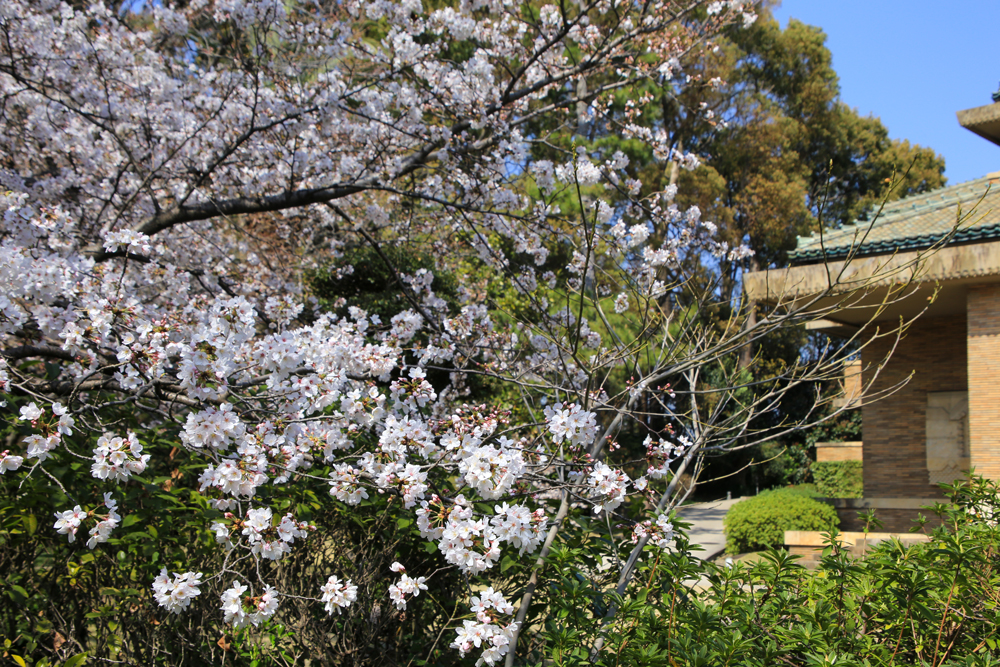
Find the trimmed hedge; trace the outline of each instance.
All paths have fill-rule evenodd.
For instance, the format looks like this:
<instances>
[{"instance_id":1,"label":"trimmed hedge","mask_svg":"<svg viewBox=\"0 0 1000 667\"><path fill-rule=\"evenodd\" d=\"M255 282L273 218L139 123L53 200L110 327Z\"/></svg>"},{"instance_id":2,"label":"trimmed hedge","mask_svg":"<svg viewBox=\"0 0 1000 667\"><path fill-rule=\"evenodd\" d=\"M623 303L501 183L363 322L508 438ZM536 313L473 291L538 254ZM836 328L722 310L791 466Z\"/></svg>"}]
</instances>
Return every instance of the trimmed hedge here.
<instances>
[{"instance_id":1,"label":"trimmed hedge","mask_svg":"<svg viewBox=\"0 0 1000 667\"><path fill-rule=\"evenodd\" d=\"M822 496L832 498L858 498L863 497L862 461L839 461L837 462L816 462L812 464L811 469L818 492Z\"/></svg>"},{"instance_id":2,"label":"trimmed hedge","mask_svg":"<svg viewBox=\"0 0 1000 667\"><path fill-rule=\"evenodd\" d=\"M727 552L734 554L783 546L785 530L829 530L838 526L838 517L833 507L794 490L786 489L768 490L734 505L724 518Z\"/></svg>"}]
</instances>

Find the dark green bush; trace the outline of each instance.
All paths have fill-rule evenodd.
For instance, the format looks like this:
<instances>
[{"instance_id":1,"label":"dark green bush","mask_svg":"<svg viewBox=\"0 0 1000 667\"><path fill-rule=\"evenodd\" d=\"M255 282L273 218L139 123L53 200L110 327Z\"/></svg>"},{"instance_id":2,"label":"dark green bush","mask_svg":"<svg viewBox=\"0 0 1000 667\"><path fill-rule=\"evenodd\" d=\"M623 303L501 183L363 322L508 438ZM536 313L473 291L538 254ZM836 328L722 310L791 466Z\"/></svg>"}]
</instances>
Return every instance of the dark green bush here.
<instances>
[{"instance_id":1,"label":"dark green bush","mask_svg":"<svg viewBox=\"0 0 1000 667\"><path fill-rule=\"evenodd\" d=\"M863 497L862 461L838 461L836 462L817 462L812 464L811 468L816 487L821 496L832 498L858 498Z\"/></svg>"},{"instance_id":2,"label":"dark green bush","mask_svg":"<svg viewBox=\"0 0 1000 667\"><path fill-rule=\"evenodd\" d=\"M727 540L726 548L729 553L740 553L780 546L784 543L784 530L828 530L838 526L838 518L834 508L794 490L778 489L763 492L759 495L736 504L730 510L723 521Z\"/></svg>"}]
</instances>

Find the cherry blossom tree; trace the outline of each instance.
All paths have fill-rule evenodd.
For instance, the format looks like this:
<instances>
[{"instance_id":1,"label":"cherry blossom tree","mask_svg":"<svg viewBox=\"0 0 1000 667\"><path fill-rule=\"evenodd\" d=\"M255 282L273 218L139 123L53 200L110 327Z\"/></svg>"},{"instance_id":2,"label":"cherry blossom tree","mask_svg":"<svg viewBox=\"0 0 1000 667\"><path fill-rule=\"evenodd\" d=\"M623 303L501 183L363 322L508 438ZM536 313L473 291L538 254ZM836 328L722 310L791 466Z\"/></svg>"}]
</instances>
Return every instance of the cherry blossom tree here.
<instances>
[{"instance_id":1,"label":"cherry blossom tree","mask_svg":"<svg viewBox=\"0 0 1000 667\"><path fill-rule=\"evenodd\" d=\"M741 348L773 332L846 306L858 294L833 281L823 296L747 320L745 303L718 303L712 285L677 274L677 257L693 252L737 262L749 252L715 240L713 223L674 204L675 186L654 192L635 177L638 168L623 149L607 155L594 135L616 134L653 150L665 167L697 168L699 156L680 154L628 97L647 80L687 86L680 58L711 45L713 33L754 21L752 6L732 1L523 3L495 0L426 5L417 0L324 3L230 0L115 5L11 0L0 5L0 137L3 222L0 233L0 375L11 436L0 458L5 493L16 501L24 484L43 484L63 506L38 529L65 534L78 550L106 548L139 509L122 499L189 488L193 500L169 514L215 536L216 568L176 558L142 584L142 600L166 627L209 598L220 623L235 629L268 625L289 604L305 601L324 614L399 614L428 596L435 577L457 574L467 584L460 613L433 630L457 654L493 665L532 650L524 636L548 559L568 521L587 516L608 535L609 589L624 594L643 552L671 548L671 510L684 499L706 456L753 445L775 435L752 430L754 417L778 410L787 387L829 379L839 371L836 347L777 373L758 377L733 363ZM385 572L386 584L362 591L345 568L321 572L324 585L302 591L280 568L327 528L296 510L301 492L348 509L384 498L397 518L412 520L437 565L425 573L407 573L406 553ZM386 318L342 296L323 297L309 278L322 271L334 282L375 269L348 260L358 248L394 280L399 306ZM494 404L476 401L472 385L487 379L507 393ZM148 475L169 460L169 468L195 470L197 479ZM593 131L566 144L553 137L584 124ZM399 254L429 257L430 266L409 271ZM721 307L731 314L722 326L700 314ZM452 295L439 292L444 275L459 276ZM640 447L620 446L625 431L639 434Z\"/></svg>"}]
</instances>

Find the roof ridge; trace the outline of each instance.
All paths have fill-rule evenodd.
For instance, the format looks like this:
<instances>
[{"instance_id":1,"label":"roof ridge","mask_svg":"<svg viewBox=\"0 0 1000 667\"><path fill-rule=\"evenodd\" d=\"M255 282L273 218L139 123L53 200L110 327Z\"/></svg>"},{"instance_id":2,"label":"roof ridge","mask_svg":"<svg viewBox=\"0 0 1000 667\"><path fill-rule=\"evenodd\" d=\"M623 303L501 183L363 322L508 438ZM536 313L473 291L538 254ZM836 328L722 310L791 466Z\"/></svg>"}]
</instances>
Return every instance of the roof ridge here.
<instances>
[{"instance_id":1,"label":"roof ridge","mask_svg":"<svg viewBox=\"0 0 1000 667\"><path fill-rule=\"evenodd\" d=\"M988 187L1000 177L1000 171L985 176L885 204L879 214L871 220L856 220L837 229L823 230L821 236L814 232L809 237L798 237L797 248L788 255L790 261L798 263L843 257L851 253L862 255L881 254L898 250L929 247L946 239L949 244L971 243L983 240L1000 238L1000 187L994 188ZM979 203L984 199L988 200L976 216L963 216L961 229L955 230L957 211Z\"/></svg>"},{"instance_id":2,"label":"roof ridge","mask_svg":"<svg viewBox=\"0 0 1000 667\"><path fill-rule=\"evenodd\" d=\"M905 220L916 212L929 212L952 205L960 201L963 195L962 190L971 190L981 182L1000 179L1000 170L978 178L933 190L886 203L873 220L856 220L841 227L824 233L826 237L839 237L859 228L867 228L880 227ZM815 231L808 236L797 236L797 240L815 239L816 235ZM988 194L988 190L979 196ZM940 199L934 200L935 195Z\"/></svg>"},{"instance_id":3,"label":"roof ridge","mask_svg":"<svg viewBox=\"0 0 1000 667\"><path fill-rule=\"evenodd\" d=\"M912 209L919 207L939 206L950 203L959 197L962 190L971 189L982 181L992 180L996 178L993 174L1000 176L1000 172L994 172L982 177L943 187L892 201L887 203L883 210L890 208L889 214L896 214L897 210L905 208L908 203ZM935 195L941 199L934 200Z\"/></svg>"}]
</instances>

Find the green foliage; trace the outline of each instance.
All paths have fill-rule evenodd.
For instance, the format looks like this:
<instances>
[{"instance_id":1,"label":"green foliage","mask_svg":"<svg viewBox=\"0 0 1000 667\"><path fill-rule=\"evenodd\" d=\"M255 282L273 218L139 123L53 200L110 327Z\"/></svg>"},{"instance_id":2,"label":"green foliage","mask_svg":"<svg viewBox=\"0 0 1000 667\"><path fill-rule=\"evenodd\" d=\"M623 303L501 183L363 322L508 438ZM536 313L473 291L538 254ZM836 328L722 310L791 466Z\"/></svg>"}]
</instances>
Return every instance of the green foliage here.
<instances>
[{"instance_id":1,"label":"green foliage","mask_svg":"<svg viewBox=\"0 0 1000 667\"><path fill-rule=\"evenodd\" d=\"M413 276L422 270L434 272L433 290L452 307L457 306L458 281L450 272L436 270L433 260L428 256L404 245L383 243L376 249L369 245L353 247L345 251L337 266L352 265L354 272L340 275L326 267L313 272L309 281L322 309L346 315L348 306L356 306L378 316L385 322L389 322L393 316L413 306L405 299L402 280L404 276Z\"/></svg>"},{"instance_id":2,"label":"green foliage","mask_svg":"<svg viewBox=\"0 0 1000 667\"><path fill-rule=\"evenodd\" d=\"M811 448L818 442L846 442L862 440L862 410L855 409L846 411L804 432L806 445Z\"/></svg>"},{"instance_id":3,"label":"green foliage","mask_svg":"<svg viewBox=\"0 0 1000 667\"><path fill-rule=\"evenodd\" d=\"M906 545L896 540L884 541L860 558L836 544L834 531L815 572L807 569L785 551L767 551L759 560L720 567L694 558L683 534L669 552L648 546L634 584L623 596L601 593L601 576L585 569L569 571L560 567L554 580L553 609L566 622L552 622L539 632L539 644L531 663L565 667L643 665L670 667L769 667L776 664L792 667L907 667L913 665L941 667L994 667L1000 664L1000 607L996 591L1000 589L1000 505L996 482L976 478L946 489L951 502L932 508L943 524L930 532L930 542ZM607 620L604 613L610 604L617 605L617 613ZM599 636L603 645L599 653L592 651Z\"/></svg>"},{"instance_id":4,"label":"green foliage","mask_svg":"<svg viewBox=\"0 0 1000 667\"><path fill-rule=\"evenodd\" d=\"M761 486L766 488L783 487L794 484L801 484L808 479L809 461L808 453L805 447L796 443L785 446L777 442L762 444L759 448L758 460L763 461L755 472Z\"/></svg>"},{"instance_id":5,"label":"green foliage","mask_svg":"<svg viewBox=\"0 0 1000 667\"><path fill-rule=\"evenodd\" d=\"M819 462L813 463L811 468L817 489L822 496L833 498L859 498L863 496L862 461L837 461L835 462Z\"/></svg>"},{"instance_id":6,"label":"green foliage","mask_svg":"<svg viewBox=\"0 0 1000 667\"><path fill-rule=\"evenodd\" d=\"M779 546L784 543L784 532L790 530L811 530L826 531L836 527L838 523L838 517L833 507L813 499L802 493L794 490L777 489L763 492L759 495L736 504L730 509L724 520L727 552L736 554Z\"/></svg>"}]
</instances>

